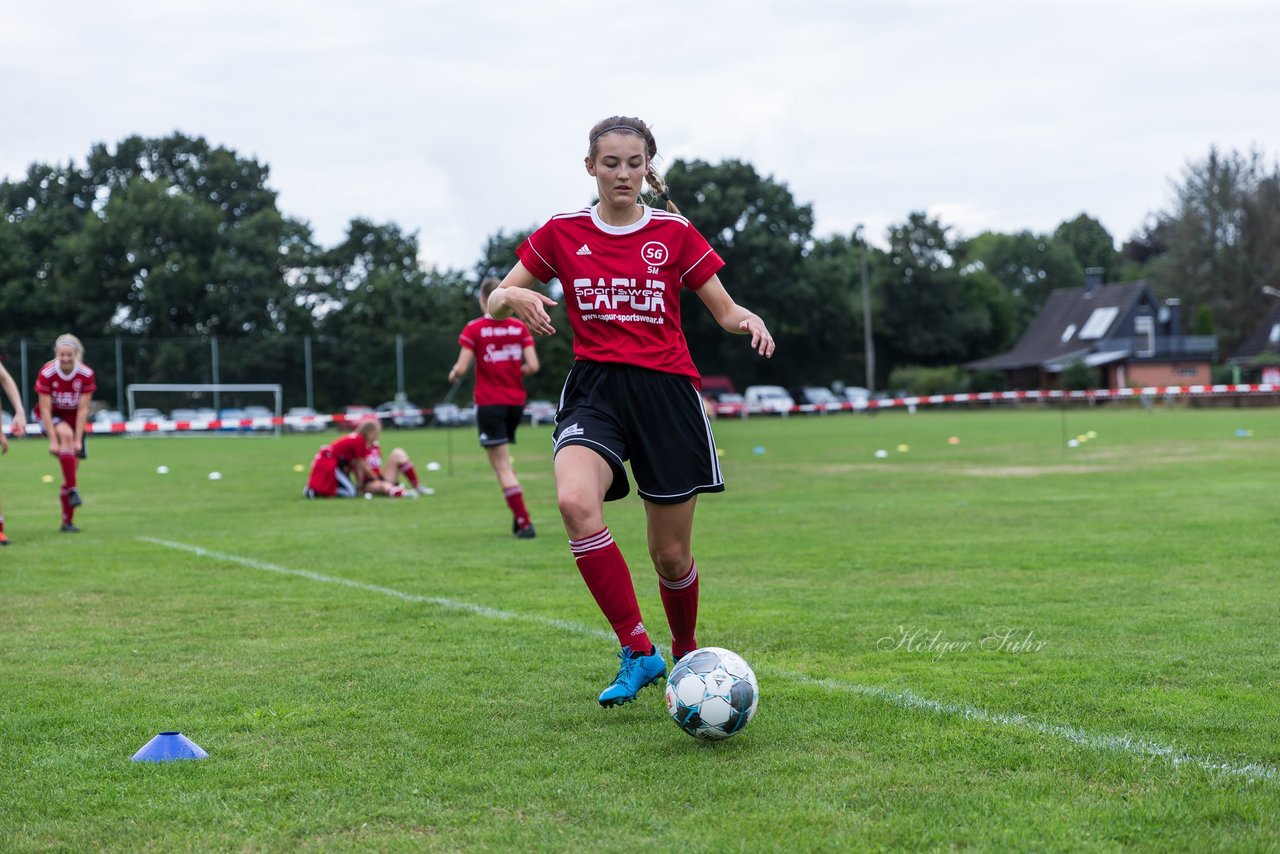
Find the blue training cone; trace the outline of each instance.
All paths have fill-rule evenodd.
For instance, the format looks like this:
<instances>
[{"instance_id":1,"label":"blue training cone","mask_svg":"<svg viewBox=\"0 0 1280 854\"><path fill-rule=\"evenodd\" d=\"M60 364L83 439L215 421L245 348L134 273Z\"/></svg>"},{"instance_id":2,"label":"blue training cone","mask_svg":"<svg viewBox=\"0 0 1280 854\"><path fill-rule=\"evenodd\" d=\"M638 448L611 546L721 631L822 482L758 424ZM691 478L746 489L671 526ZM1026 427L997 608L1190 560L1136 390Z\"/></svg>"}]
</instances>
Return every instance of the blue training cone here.
<instances>
[{"instance_id":1,"label":"blue training cone","mask_svg":"<svg viewBox=\"0 0 1280 854\"><path fill-rule=\"evenodd\" d=\"M179 732L162 732L154 737L131 757L133 762L161 762L190 759L202 759L208 756L205 750Z\"/></svg>"}]
</instances>

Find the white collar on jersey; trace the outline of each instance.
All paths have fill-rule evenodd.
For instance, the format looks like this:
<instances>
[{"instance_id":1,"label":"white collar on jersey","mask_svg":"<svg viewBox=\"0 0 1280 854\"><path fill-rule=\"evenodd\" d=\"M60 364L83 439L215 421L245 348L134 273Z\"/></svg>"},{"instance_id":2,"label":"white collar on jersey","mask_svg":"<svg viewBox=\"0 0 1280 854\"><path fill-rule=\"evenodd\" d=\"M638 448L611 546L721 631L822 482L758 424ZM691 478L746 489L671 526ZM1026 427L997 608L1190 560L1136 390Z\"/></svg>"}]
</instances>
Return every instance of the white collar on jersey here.
<instances>
[{"instance_id":1,"label":"white collar on jersey","mask_svg":"<svg viewBox=\"0 0 1280 854\"><path fill-rule=\"evenodd\" d=\"M61 369L59 364L55 361L54 366L54 371L59 377L65 381L68 381L74 378L79 371L80 365L78 361L70 373L64 374Z\"/></svg>"},{"instance_id":2,"label":"white collar on jersey","mask_svg":"<svg viewBox=\"0 0 1280 854\"><path fill-rule=\"evenodd\" d=\"M653 209L646 205L640 205L642 212L641 216L636 222L623 226L612 226L604 222L600 217L598 211L599 205L598 203L590 208L591 217L596 227L608 234L621 235L633 233L648 224L652 217Z\"/></svg>"}]
</instances>

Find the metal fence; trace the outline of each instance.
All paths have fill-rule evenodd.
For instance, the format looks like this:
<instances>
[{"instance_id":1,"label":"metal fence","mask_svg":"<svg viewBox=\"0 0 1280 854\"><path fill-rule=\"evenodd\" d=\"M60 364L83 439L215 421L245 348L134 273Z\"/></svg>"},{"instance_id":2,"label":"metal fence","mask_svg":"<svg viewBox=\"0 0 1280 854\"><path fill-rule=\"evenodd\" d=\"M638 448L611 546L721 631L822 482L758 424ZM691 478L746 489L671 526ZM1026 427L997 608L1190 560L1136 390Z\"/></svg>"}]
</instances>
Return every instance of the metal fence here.
<instances>
[{"instance_id":1,"label":"metal fence","mask_svg":"<svg viewBox=\"0 0 1280 854\"><path fill-rule=\"evenodd\" d=\"M386 400L407 399L425 406L443 399L449 388L447 374L459 351L455 337L388 335L383 338L342 339L320 336L278 336L255 338L160 339L125 336L83 339L85 363L94 369L98 381L94 401L102 407L126 411L125 387L137 383L276 383L283 386L285 407L307 405L322 411L336 411L350 404L376 405ZM0 337L0 355L17 382L29 412L34 398L34 383L39 369L53 358L53 341ZM212 402L214 408L240 406L262 400L241 400L225 392Z\"/></svg>"}]
</instances>

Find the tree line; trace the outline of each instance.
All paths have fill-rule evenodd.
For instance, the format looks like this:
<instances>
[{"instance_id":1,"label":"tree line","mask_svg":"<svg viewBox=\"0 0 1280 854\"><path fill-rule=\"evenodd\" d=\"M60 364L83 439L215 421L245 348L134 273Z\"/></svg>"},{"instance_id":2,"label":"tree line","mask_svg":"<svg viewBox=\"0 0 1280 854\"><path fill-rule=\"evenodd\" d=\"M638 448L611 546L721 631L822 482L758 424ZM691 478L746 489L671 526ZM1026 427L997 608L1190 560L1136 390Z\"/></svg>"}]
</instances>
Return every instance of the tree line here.
<instances>
[{"instance_id":1,"label":"tree line","mask_svg":"<svg viewBox=\"0 0 1280 854\"><path fill-rule=\"evenodd\" d=\"M323 408L390 397L396 384L394 340L400 336L411 399L439 400L461 326L476 313L474 290L485 275L502 275L515 262L514 249L531 229L491 234L472 270L423 268L418 235L393 224L353 219L337 246L319 246L307 223L280 212L267 165L197 137L175 134L162 138L129 137L113 147L94 145L83 164L33 164L24 176L0 182L0 310L6 322L0 353L12 362L19 337L43 344L65 330L86 338L89 361L109 359L107 341L126 353L128 382L209 382L208 343L219 343L222 382L284 382L289 402L301 402L302 340L314 356L316 403ZM999 387L999 377L965 377L957 365L1009 349L1055 288L1080 286L1085 267L1104 267L1110 281L1148 280L1159 297L1180 297L1197 332L1219 334L1223 356L1230 354L1269 306L1260 286L1280 282L1280 167L1259 153L1211 150L1173 182L1173 201L1121 244L1086 212L1062 222L1053 232L961 234L937 218L915 211L887 231L884 249L869 245L859 233L815 238L812 206L796 200L786 184L740 161L676 160L666 172L672 196L725 259L730 292L765 318L781 343L774 360L755 360L739 339L723 335L692 295L685 295L684 325L695 360L704 374L728 374L737 384L865 384L860 268L864 252L868 262L877 387L920 376L948 389ZM532 381L532 394L553 397L572 356L568 325L559 306L558 335L538 343L547 369Z\"/></svg>"}]
</instances>

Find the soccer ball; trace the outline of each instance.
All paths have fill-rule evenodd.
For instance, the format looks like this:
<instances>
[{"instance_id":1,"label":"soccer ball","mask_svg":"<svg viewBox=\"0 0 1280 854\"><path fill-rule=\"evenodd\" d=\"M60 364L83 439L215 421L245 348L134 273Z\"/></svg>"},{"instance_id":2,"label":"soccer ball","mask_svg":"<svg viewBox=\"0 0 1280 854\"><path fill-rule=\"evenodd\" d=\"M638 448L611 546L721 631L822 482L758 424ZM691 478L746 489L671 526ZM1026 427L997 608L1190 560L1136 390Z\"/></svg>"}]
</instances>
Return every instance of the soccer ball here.
<instances>
[{"instance_id":1,"label":"soccer ball","mask_svg":"<svg viewBox=\"0 0 1280 854\"><path fill-rule=\"evenodd\" d=\"M758 697L758 686L755 674L742 657L728 650L714 647L703 647L685 655L674 666L667 680L665 694L668 710L677 725L690 736L706 740L721 740L733 736L744 728L755 713Z\"/></svg>"}]
</instances>

